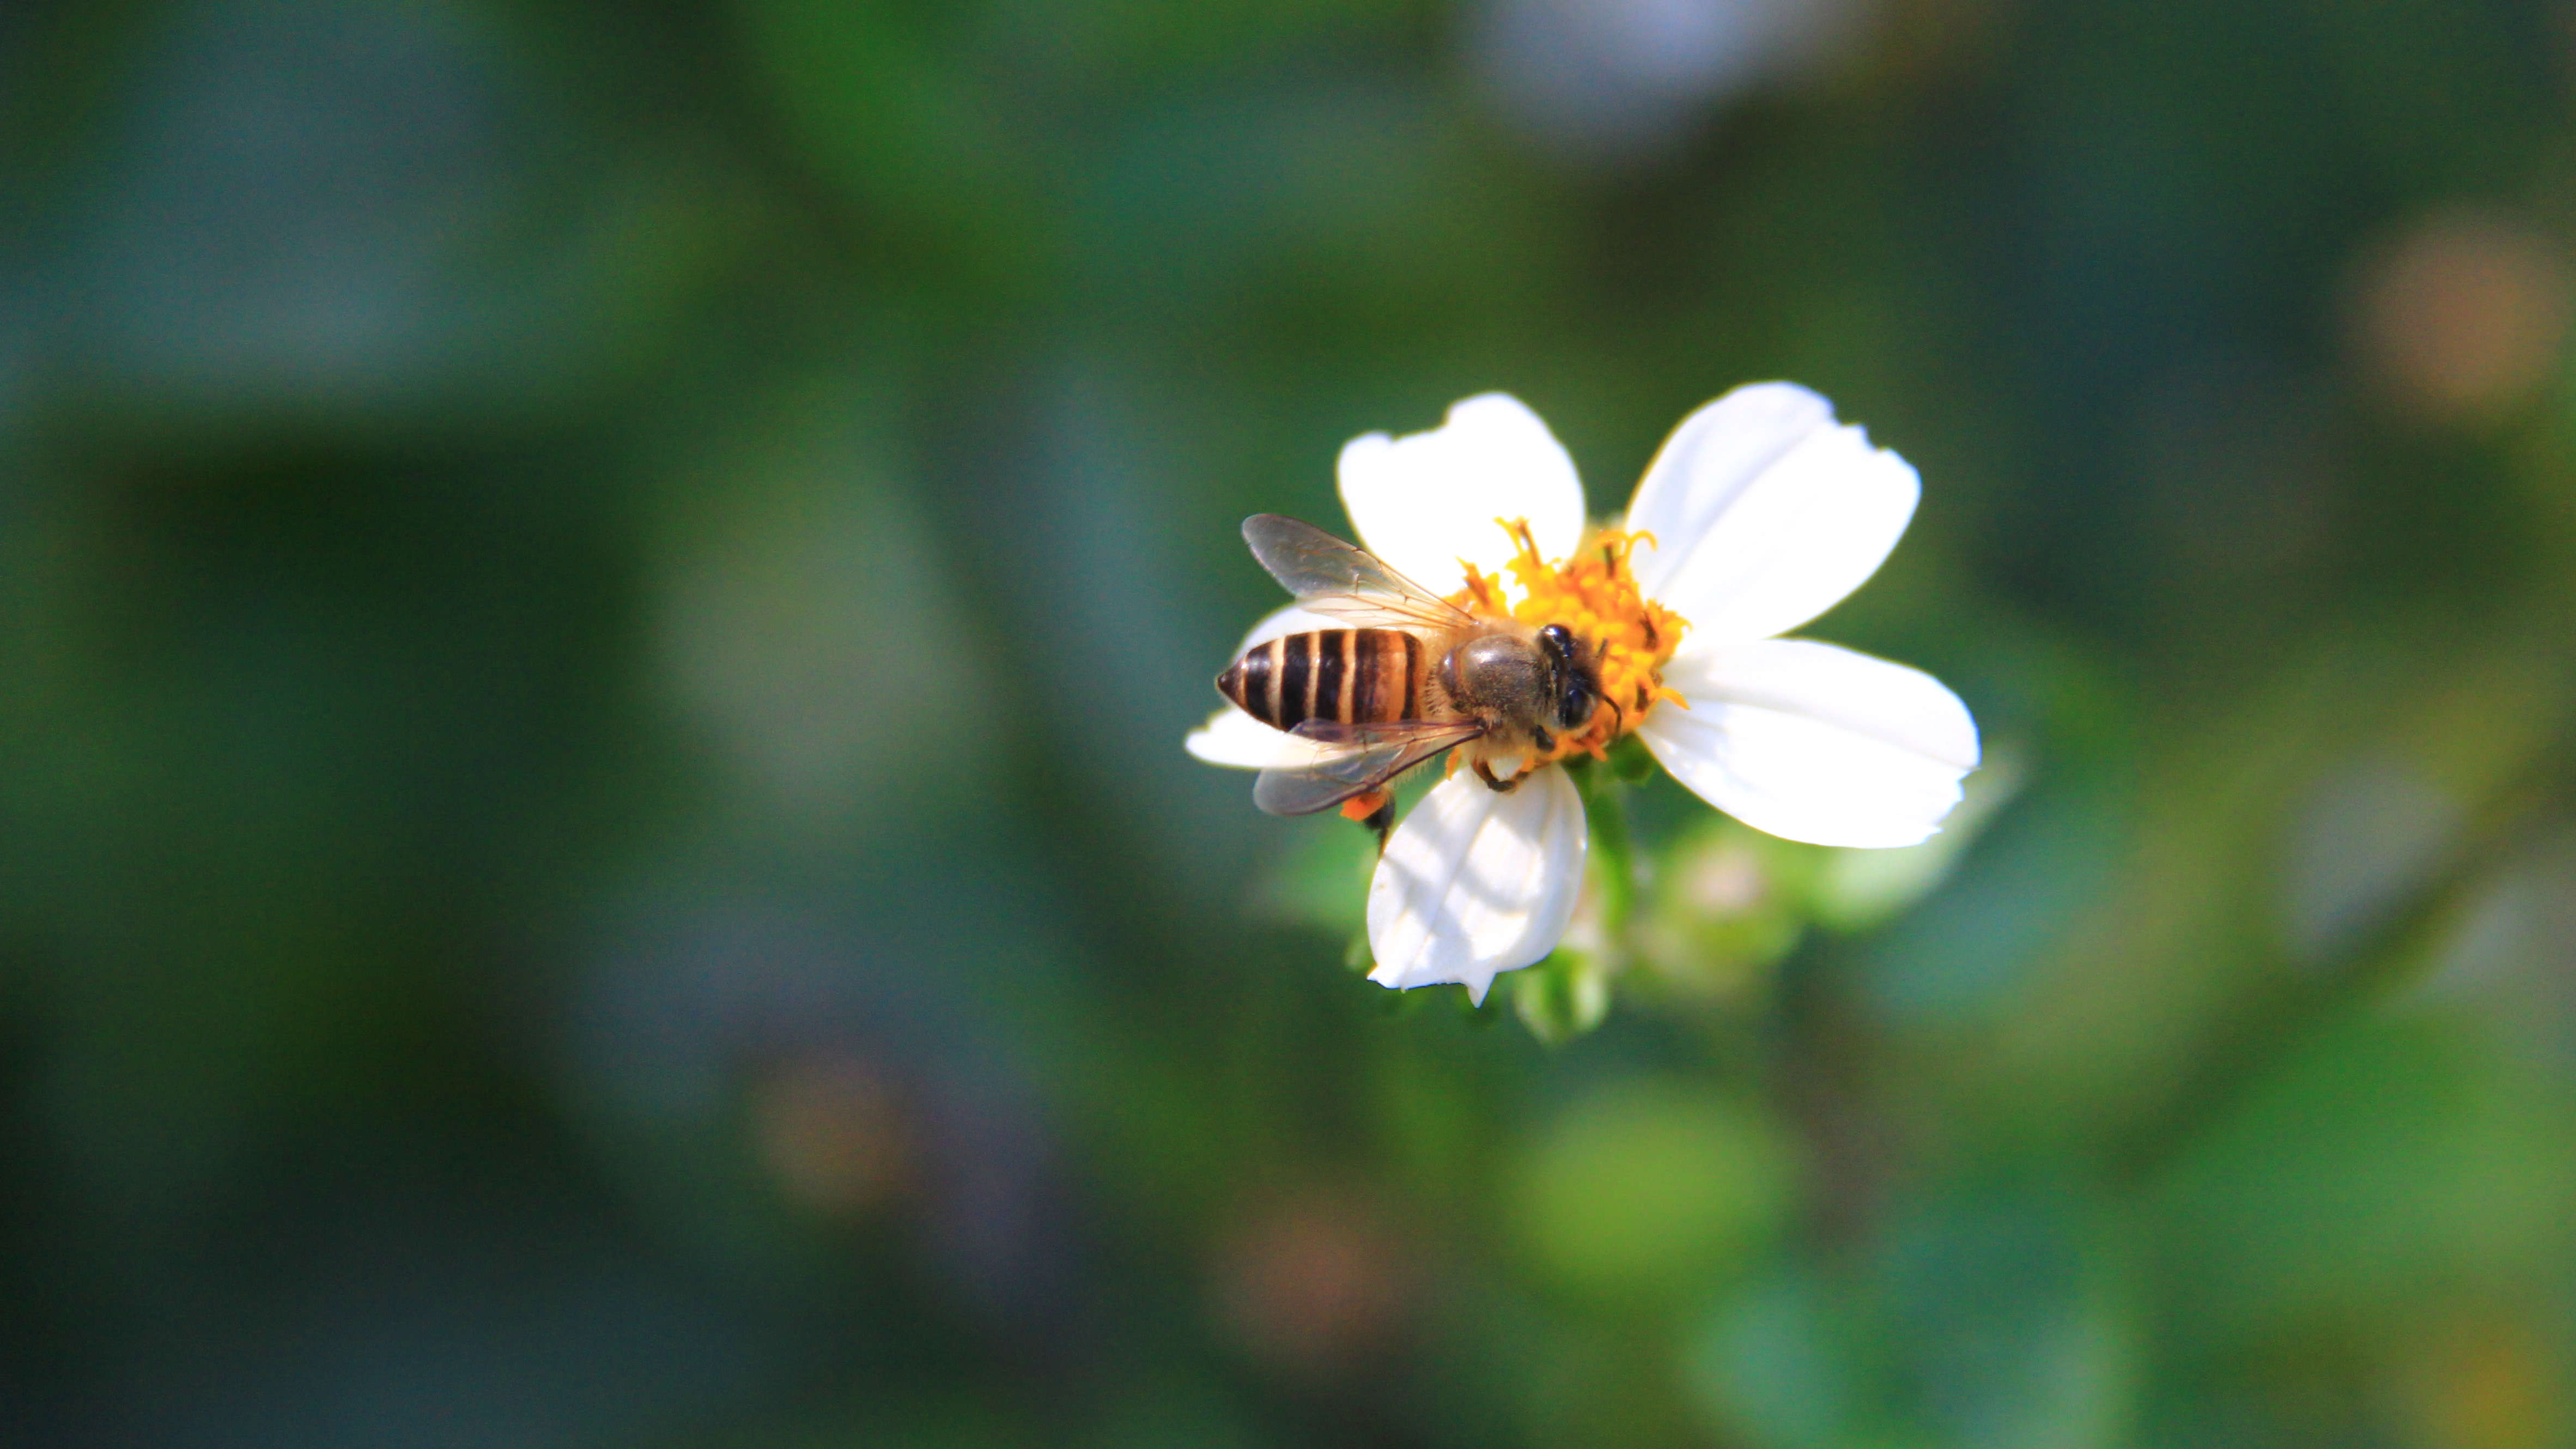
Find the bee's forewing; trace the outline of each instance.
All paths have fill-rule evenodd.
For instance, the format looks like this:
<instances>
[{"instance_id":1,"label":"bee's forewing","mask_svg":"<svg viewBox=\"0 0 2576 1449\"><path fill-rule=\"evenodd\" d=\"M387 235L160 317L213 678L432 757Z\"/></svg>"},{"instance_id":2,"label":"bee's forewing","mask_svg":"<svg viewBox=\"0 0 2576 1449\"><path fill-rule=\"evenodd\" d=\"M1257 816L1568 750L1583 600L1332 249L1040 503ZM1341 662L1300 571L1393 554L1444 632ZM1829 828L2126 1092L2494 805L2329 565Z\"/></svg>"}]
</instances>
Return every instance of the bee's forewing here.
<instances>
[{"instance_id":1,"label":"bee's forewing","mask_svg":"<svg viewBox=\"0 0 2576 1449\"><path fill-rule=\"evenodd\" d=\"M1484 733L1484 725L1474 720L1429 721L1417 720L1362 724L1308 720L1293 732L1301 737L1346 748L1309 766L1265 768L1255 782L1254 803L1268 814L1292 816L1316 813L1383 785L1409 769Z\"/></svg>"},{"instance_id":2,"label":"bee's forewing","mask_svg":"<svg viewBox=\"0 0 2576 1449\"><path fill-rule=\"evenodd\" d=\"M1448 629L1474 623L1472 616L1397 572L1371 554L1300 521L1274 514L1259 514L1246 519L1241 530L1256 559L1306 607L1359 627L1421 627Z\"/></svg>"}]
</instances>

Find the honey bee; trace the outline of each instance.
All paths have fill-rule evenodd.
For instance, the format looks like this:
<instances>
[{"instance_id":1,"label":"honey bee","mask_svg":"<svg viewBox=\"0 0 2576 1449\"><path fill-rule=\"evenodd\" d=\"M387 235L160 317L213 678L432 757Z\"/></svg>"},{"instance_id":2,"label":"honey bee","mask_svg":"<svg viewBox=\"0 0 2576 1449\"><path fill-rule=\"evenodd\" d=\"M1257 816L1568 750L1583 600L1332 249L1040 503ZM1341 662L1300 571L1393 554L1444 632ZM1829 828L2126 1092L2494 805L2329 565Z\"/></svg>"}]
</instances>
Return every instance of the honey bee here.
<instances>
[{"instance_id":1,"label":"honey bee","mask_svg":"<svg viewBox=\"0 0 2576 1449\"><path fill-rule=\"evenodd\" d=\"M1258 808L1289 817L1340 806L1378 831L1382 846L1393 815L1385 787L1405 771L1475 741L1471 767L1493 791L1510 791L1522 777L1494 774L1490 762L1555 749L1557 732L1578 730L1591 720L1602 697L1598 661L1564 624L1533 625L1478 617L1418 585L1367 552L1290 517L1262 514L1246 519L1242 532L1255 557L1304 607L1352 626L1291 634L1254 646L1216 678L1218 692L1256 719L1324 748L1313 763L1262 770L1253 793Z\"/></svg>"}]
</instances>

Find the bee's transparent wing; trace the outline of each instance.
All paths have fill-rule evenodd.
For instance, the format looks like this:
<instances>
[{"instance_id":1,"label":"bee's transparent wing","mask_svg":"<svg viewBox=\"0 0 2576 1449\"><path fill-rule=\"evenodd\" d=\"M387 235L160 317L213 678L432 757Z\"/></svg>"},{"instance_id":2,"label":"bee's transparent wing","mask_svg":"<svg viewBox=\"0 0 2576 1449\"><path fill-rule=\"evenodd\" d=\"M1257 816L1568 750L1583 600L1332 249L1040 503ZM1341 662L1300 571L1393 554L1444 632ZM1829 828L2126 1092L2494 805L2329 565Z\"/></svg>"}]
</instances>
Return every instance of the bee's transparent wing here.
<instances>
[{"instance_id":1,"label":"bee's transparent wing","mask_svg":"<svg viewBox=\"0 0 2576 1449\"><path fill-rule=\"evenodd\" d=\"M1474 720L1427 721L1418 720L1357 724L1308 719L1291 733L1337 750L1308 766L1264 768L1255 782L1254 801L1265 812L1286 817L1315 813L1385 785L1398 775L1484 733L1485 726Z\"/></svg>"},{"instance_id":2,"label":"bee's transparent wing","mask_svg":"<svg viewBox=\"0 0 2576 1449\"><path fill-rule=\"evenodd\" d=\"M1256 559L1307 608L1357 627L1454 629L1475 624L1473 616L1413 582L1372 555L1310 525L1281 515L1259 514L1246 519L1241 530Z\"/></svg>"}]
</instances>

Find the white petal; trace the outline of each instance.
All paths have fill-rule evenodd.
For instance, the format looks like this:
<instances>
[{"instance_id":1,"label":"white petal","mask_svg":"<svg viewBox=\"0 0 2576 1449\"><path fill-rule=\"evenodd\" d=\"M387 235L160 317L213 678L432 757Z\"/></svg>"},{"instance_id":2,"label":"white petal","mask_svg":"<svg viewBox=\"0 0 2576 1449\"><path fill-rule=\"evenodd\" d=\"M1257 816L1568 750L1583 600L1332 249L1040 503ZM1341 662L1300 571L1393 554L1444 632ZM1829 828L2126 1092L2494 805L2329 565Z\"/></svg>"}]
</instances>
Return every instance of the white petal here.
<instances>
[{"instance_id":1,"label":"white petal","mask_svg":"<svg viewBox=\"0 0 2576 1449\"><path fill-rule=\"evenodd\" d=\"M1514 555L1511 543L1494 521L1526 518L1545 557L1562 559L1580 544L1586 509L1577 473L1568 455L1539 418L1516 399L1497 393L1470 398L1453 405L1442 428L1397 439L1375 432L1350 441L1338 459L1340 493L1362 545L1399 571L1438 594L1452 593L1463 585L1462 558L1495 573Z\"/></svg>"},{"instance_id":2,"label":"white petal","mask_svg":"<svg viewBox=\"0 0 2576 1449\"><path fill-rule=\"evenodd\" d=\"M1655 535L1654 547L1637 549L1634 568L1644 593L1684 616L1695 639L1721 645L1771 637L1805 623L1846 596L1878 568L1908 526L1920 491L1913 468L1893 452L1871 448L1861 428L1835 425L1830 404L1809 390L1784 382L1743 387L1691 414L1668 440L1641 482L1624 526Z\"/></svg>"},{"instance_id":3,"label":"white petal","mask_svg":"<svg viewBox=\"0 0 2576 1449\"><path fill-rule=\"evenodd\" d=\"M1369 979L1397 989L1449 982L1464 983L1480 1006L1495 974L1536 963L1547 955L1565 933L1576 903L1588 844L1582 799L1562 768L1543 768L1511 793L1496 793L1464 771L1434 787L1395 830L1371 882L1367 913L1369 940L1377 963Z\"/></svg>"},{"instance_id":4,"label":"white petal","mask_svg":"<svg viewBox=\"0 0 2576 1449\"><path fill-rule=\"evenodd\" d=\"M1960 781L1980 760L1976 727L1964 704L1947 688L1923 672L1826 644L1793 639L1717 647L1685 647L1665 671L1665 683L1688 699L1688 710L1659 703L1639 728L1649 748L1673 775L1716 807L1759 829L1789 839L1827 845L1881 847L1914 844L1932 835L1961 797Z\"/></svg>"},{"instance_id":5,"label":"white petal","mask_svg":"<svg viewBox=\"0 0 2576 1449\"><path fill-rule=\"evenodd\" d=\"M1194 757L1212 764L1244 769L1301 768L1315 764L1324 752L1323 747L1262 723L1230 703L1213 714L1206 724L1185 736L1185 749Z\"/></svg>"}]
</instances>

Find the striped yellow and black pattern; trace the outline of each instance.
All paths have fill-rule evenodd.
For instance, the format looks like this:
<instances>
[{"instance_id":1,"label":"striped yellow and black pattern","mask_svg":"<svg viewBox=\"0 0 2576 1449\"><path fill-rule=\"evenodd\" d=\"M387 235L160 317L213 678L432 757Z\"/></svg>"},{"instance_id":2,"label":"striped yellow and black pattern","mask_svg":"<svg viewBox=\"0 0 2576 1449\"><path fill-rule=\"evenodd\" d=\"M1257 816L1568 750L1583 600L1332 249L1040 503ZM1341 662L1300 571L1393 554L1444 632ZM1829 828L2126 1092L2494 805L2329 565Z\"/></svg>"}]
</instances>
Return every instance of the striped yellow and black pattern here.
<instances>
[{"instance_id":1,"label":"striped yellow and black pattern","mask_svg":"<svg viewBox=\"0 0 2576 1449\"><path fill-rule=\"evenodd\" d=\"M1333 629L1287 635L1253 648L1216 679L1222 695L1264 723L1286 731L1311 718L1358 724L1418 719L1429 658L1424 644L1409 632L1380 629Z\"/></svg>"}]
</instances>

